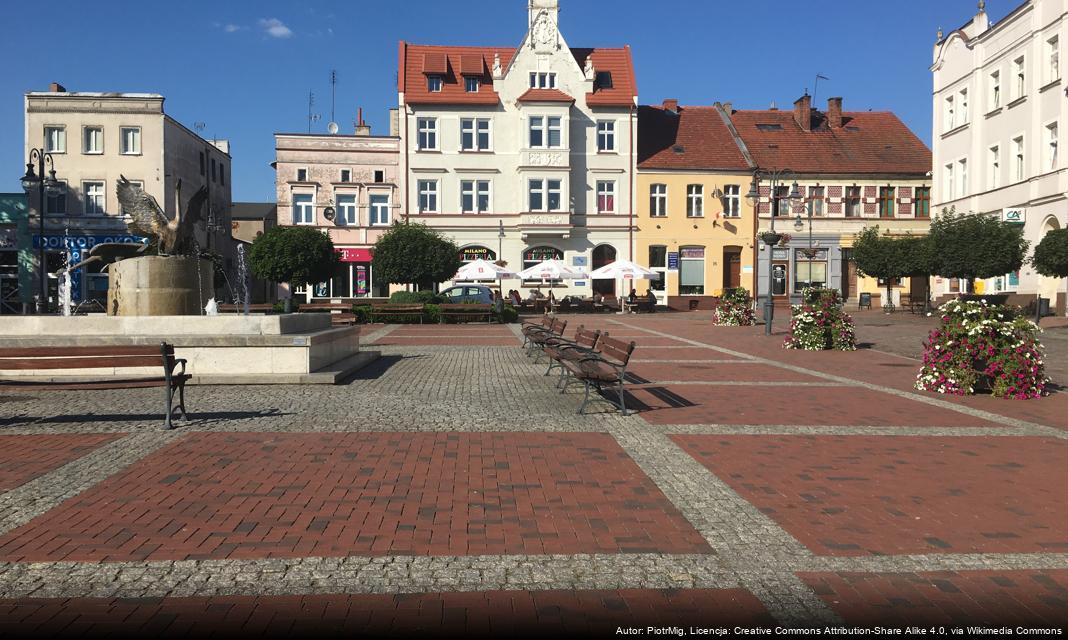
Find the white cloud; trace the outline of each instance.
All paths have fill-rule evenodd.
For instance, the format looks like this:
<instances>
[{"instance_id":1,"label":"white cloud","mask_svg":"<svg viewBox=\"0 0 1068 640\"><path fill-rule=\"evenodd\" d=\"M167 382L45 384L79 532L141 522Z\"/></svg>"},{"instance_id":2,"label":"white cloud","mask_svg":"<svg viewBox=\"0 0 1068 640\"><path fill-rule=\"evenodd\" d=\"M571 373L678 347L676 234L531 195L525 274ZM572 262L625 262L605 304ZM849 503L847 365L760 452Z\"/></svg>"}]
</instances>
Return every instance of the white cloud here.
<instances>
[{"instance_id":1,"label":"white cloud","mask_svg":"<svg viewBox=\"0 0 1068 640\"><path fill-rule=\"evenodd\" d=\"M261 29L268 35L275 38L283 39L292 37L293 31L280 20L276 18L262 18L258 23Z\"/></svg>"},{"instance_id":2,"label":"white cloud","mask_svg":"<svg viewBox=\"0 0 1068 640\"><path fill-rule=\"evenodd\" d=\"M226 33L233 33L247 28L242 26L233 24L226 24L223 28Z\"/></svg>"}]
</instances>

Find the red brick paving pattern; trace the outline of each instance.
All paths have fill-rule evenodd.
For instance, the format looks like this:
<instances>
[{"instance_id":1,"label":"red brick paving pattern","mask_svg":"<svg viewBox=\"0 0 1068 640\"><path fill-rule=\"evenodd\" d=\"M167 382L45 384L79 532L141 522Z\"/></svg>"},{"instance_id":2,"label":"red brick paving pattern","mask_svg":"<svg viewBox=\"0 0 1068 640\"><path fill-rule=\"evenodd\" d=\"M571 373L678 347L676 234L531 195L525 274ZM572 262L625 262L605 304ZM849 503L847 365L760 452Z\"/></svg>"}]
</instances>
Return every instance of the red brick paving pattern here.
<instances>
[{"instance_id":1,"label":"red brick paving pattern","mask_svg":"<svg viewBox=\"0 0 1068 640\"><path fill-rule=\"evenodd\" d=\"M176 637L209 632L266 636L344 633L348 637L412 636L513 637L576 635L614 636L616 626L770 625L774 622L754 595L742 589L703 590L517 591L379 595L277 596L151 599L38 599L0 600L0 635L89 633L95 636L118 632L139 637Z\"/></svg>"},{"instance_id":2,"label":"red brick paving pattern","mask_svg":"<svg viewBox=\"0 0 1068 640\"><path fill-rule=\"evenodd\" d=\"M124 433L112 434L29 435L0 435L0 491L8 491L81 457L101 446L124 436Z\"/></svg>"},{"instance_id":3,"label":"red brick paving pattern","mask_svg":"<svg viewBox=\"0 0 1068 640\"><path fill-rule=\"evenodd\" d=\"M444 337L422 336L395 336L391 334L387 335L367 344L371 345L386 346L394 345L403 346L515 346L519 344L515 336L482 336Z\"/></svg>"},{"instance_id":4,"label":"red brick paving pattern","mask_svg":"<svg viewBox=\"0 0 1068 640\"><path fill-rule=\"evenodd\" d=\"M970 625L1044 627L1062 627L1068 625L1068 570L1046 571L983 571L920 573L808 573L799 575L825 602L849 624L866 625Z\"/></svg>"},{"instance_id":5,"label":"red brick paving pattern","mask_svg":"<svg viewBox=\"0 0 1068 640\"><path fill-rule=\"evenodd\" d=\"M807 382L821 383L826 381L819 378L773 366L754 363L682 363L632 362L627 371L652 381L706 381ZM774 393L774 389L768 389L768 393Z\"/></svg>"},{"instance_id":6,"label":"red brick paving pattern","mask_svg":"<svg viewBox=\"0 0 1068 640\"><path fill-rule=\"evenodd\" d=\"M0 558L13 561L64 560L93 561L376 555L544 554L645 552L709 553L707 543L608 434L491 434L379 433L221 434L193 433L1 538Z\"/></svg>"},{"instance_id":7,"label":"red brick paving pattern","mask_svg":"<svg viewBox=\"0 0 1068 640\"><path fill-rule=\"evenodd\" d=\"M1029 437L775 436L729 436L675 435L674 441L815 553L822 555L949 553L1068 552L1068 469L1064 464L1068 444L1061 440Z\"/></svg>"}]
</instances>

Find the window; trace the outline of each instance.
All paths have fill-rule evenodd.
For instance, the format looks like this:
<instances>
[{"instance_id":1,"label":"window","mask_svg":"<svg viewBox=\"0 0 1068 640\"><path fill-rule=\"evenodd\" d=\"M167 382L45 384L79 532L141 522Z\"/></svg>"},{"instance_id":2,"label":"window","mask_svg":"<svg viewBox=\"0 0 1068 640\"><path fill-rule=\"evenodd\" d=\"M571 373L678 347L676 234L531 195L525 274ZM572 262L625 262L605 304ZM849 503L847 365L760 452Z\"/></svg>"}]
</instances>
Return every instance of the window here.
<instances>
[{"instance_id":1,"label":"window","mask_svg":"<svg viewBox=\"0 0 1068 640\"><path fill-rule=\"evenodd\" d=\"M1056 169L1058 165L1057 149L1058 145L1058 124L1055 122L1046 126L1046 169L1051 171Z\"/></svg>"},{"instance_id":2,"label":"window","mask_svg":"<svg viewBox=\"0 0 1068 640\"><path fill-rule=\"evenodd\" d=\"M388 226L390 223L390 211L389 196L385 194L372 194L369 199L370 207L370 225L375 226Z\"/></svg>"},{"instance_id":3,"label":"window","mask_svg":"<svg viewBox=\"0 0 1068 640\"><path fill-rule=\"evenodd\" d=\"M845 217L850 218L861 216L861 188L858 186L850 186L845 188Z\"/></svg>"},{"instance_id":4,"label":"window","mask_svg":"<svg viewBox=\"0 0 1068 640\"><path fill-rule=\"evenodd\" d=\"M650 217L666 217L667 213L667 184L652 184L650 187Z\"/></svg>"},{"instance_id":5,"label":"window","mask_svg":"<svg viewBox=\"0 0 1068 640\"><path fill-rule=\"evenodd\" d=\"M649 248L649 268L654 269L667 269L667 247L659 245L651 245Z\"/></svg>"},{"instance_id":6,"label":"window","mask_svg":"<svg viewBox=\"0 0 1068 640\"><path fill-rule=\"evenodd\" d=\"M103 129L100 127L85 127L83 131L83 153L88 154L103 154Z\"/></svg>"},{"instance_id":7,"label":"window","mask_svg":"<svg viewBox=\"0 0 1068 640\"><path fill-rule=\"evenodd\" d=\"M790 187L786 186L778 186L775 191L774 200L775 200L774 217L788 217L791 212L791 204L789 197Z\"/></svg>"},{"instance_id":8,"label":"window","mask_svg":"<svg viewBox=\"0 0 1068 640\"><path fill-rule=\"evenodd\" d=\"M528 181L528 209L531 211L541 211L544 207L544 184L542 180L538 179L532 179Z\"/></svg>"},{"instance_id":9,"label":"window","mask_svg":"<svg viewBox=\"0 0 1068 640\"><path fill-rule=\"evenodd\" d=\"M429 75L427 78L427 90L430 92L441 92L443 83L442 77L438 75Z\"/></svg>"},{"instance_id":10,"label":"window","mask_svg":"<svg viewBox=\"0 0 1068 640\"><path fill-rule=\"evenodd\" d=\"M944 121L944 130L949 131L955 128L955 98L951 96L946 98L945 98Z\"/></svg>"},{"instance_id":11,"label":"window","mask_svg":"<svg viewBox=\"0 0 1068 640\"><path fill-rule=\"evenodd\" d=\"M615 121L597 121L597 147L599 152L608 152L615 151Z\"/></svg>"},{"instance_id":12,"label":"window","mask_svg":"<svg viewBox=\"0 0 1068 640\"><path fill-rule=\"evenodd\" d=\"M529 74L530 80L530 88L549 89L556 88L556 74L551 72L532 72Z\"/></svg>"},{"instance_id":13,"label":"window","mask_svg":"<svg viewBox=\"0 0 1068 640\"><path fill-rule=\"evenodd\" d=\"M125 155L141 155L141 131L140 127L120 127L121 153Z\"/></svg>"},{"instance_id":14,"label":"window","mask_svg":"<svg viewBox=\"0 0 1068 640\"><path fill-rule=\"evenodd\" d=\"M293 194L293 223L297 225L310 224L314 224L314 206L312 194Z\"/></svg>"},{"instance_id":15,"label":"window","mask_svg":"<svg viewBox=\"0 0 1068 640\"><path fill-rule=\"evenodd\" d=\"M968 166L966 158L958 161L958 174L957 197L963 197L967 195L969 191L968 174Z\"/></svg>"},{"instance_id":16,"label":"window","mask_svg":"<svg viewBox=\"0 0 1068 640\"><path fill-rule=\"evenodd\" d=\"M418 150L438 150L437 139L437 123L436 118L417 118L417 146Z\"/></svg>"},{"instance_id":17,"label":"window","mask_svg":"<svg viewBox=\"0 0 1068 640\"><path fill-rule=\"evenodd\" d=\"M211 179L213 182L217 180L216 164L216 160L212 157L210 161L211 167Z\"/></svg>"},{"instance_id":18,"label":"window","mask_svg":"<svg viewBox=\"0 0 1068 640\"><path fill-rule=\"evenodd\" d=\"M969 121L968 93L967 89L962 89L958 95L959 113L959 122L962 126L968 123Z\"/></svg>"},{"instance_id":19,"label":"window","mask_svg":"<svg viewBox=\"0 0 1068 640\"><path fill-rule=\"evenodd\" d=\"M930 218L930 187L919 187L915 189L914 204L915 217L920 218Z\"/></svg>"},{"instance_id":20,"label":"window","mask_svg":"<svg viewBox=\"0 0 1068 640\"><path fill-rule=\"evenodd\" d=\"M808 188L809 207L813 216L820 217L824 216L824 204L825 188L820 186Z\"/></svg>"},{"instance_id":21,"label":"window","mask_svg":"<svg viewBox=\"0 0 1068 640\"><path fill-rule=\"evenodd\" d=\"M954 199L954 164L950 163L944 166L943 186L944 199Z\"/></svg>"},{"instance_id":22,"label":"window","mask_svg":"<svg viewBox=\"0 0 1068 640\"><path fill-rule=\"evenodd\" d=\"M225 173L226 169L224 164L221 161L219 165L219 170L220 184L225 186L226 182Z\"/></svg>"},{"instance_id":23,"label":"window","mask_svg":"<svg viewBox=\"0 0 1068 640\"><path fill-rule=\"evenodd\" d=\"M307 182L308 178L308 170L305 168L298 168L296 171L296 182Z\"/></svg>"},{"instance_id":24,"label":"window","mask_svg":"<svg viewBox=\"0 0 1068 640\"><path fill-rule=\"evenodd\" d=\"M104 182L100 181L83 182L83 191L85 199L85 214L104 214L106 206L105 202L105 187Z\"/></svg>"},{"instance_id":25,"label":"window","mask_svg":"<svg viewBox=\"0 0 1068 640\"><path fill-rule=\"evenodd\" d=\"M475 93L479 91L480 85L480 80L476 77L465 77L465 91L471 93Z\"/></svg>"},{"instance_id":26,"label":"window","mask_svg":"<svg viewBox=\"0 0 1068 640\"><path fill-rule=\"evenodd\" d=\"M490 202L490 182L486 180L461 180L461 213L484 213L489 210Z\"/></svg>"},{"instance_id":27,"label":"window","mask_svg":"<svg viewBox=\"0 0 1068 640\"><path fill-rule=\"evenodd\" d=\"M597 181L596 186L597 208L597 213L615 213L615 203L616 181Z\"/></svg>"},{"instance_id":28,"label":"window","mask_svg":"<svg viewBox=\"0 0 1068 640\"><path fill-rule=\"evenodd\" d=\"M373 175L373 181L376 183L384 183L384 170L374 170Z\"/></svg>"},{"instance_id":29,"label":"window","mask_svg":"<svg viewBox=\"0 0 1068 640\"><path fill-rule=\"evenodd\" d=\"M205 159L205 155L202 150L199 154L199 163L200 175L204 177L206 169Z\"/></svg>"},{"instance_id":30,"label":"window","mask_svg":"<svg viewBox=\"0 0 1068 640\"><path fill-rule=\"evenodd\" d=\"M340 182L347 183L351 182L351 169L341 169L340 174Z\"/></svg>"},{"instance_id":31,"label":"window","mask_svg":"<svg viewBox=\"0 0 1068 640\"><path fill-rule=\"evenodd\" d=\"M895 210L895 187L879 187L879 216L882 218L893 218Z\"/></svg>"},{"instance_id":32,"label":"window","mask_svg":"<svg viewBox=\"0 0 1068 640\"><path fill-rule=\"evenodd\" d=\"M827 259L828 253L827 249L818 249L811 259L801 250L795 250L795 259L796 271L794 281L794 291L799 292L808 287L825 287L827 283Z\"/></svg>"},{"instance_id":33,"label":"window","mask_svg":"<svg viewBox=\"0 0 1068 640\"><path fill-rule=\"evenodd\" d=\"M705 252L704 247L680 247L679 284L679 295L704 295L704 277L705 273L704 262Z\"/></svg>"},{"instance_id":34,"label":"window","mask_svg":"<svg viewBox=\"0 0 1068 640\"><path fill-rule=\"evenodd\" d=\"M528 184L528 199L530 211L560 211L562 206L562 181L558 179L529 179Z\"/></svg>"},{"instance_id":35,"label":"window","mask_svg":"<svg viewBox=\"0 0 1068 640\"><path fill-rule=\"evenodd\" d=\"M546 181L547 185L548 203L548 210L553 211L559 211L562 207L562 181L558 179L551 179Z\"/></svg>"},{"instance_id":36,"label":"window","mask_svg":"<svg viewBox=\"0 0 1068 640\"><path fill-rule=\"evenodd\" d=\"M1047 70L1046 82L1052 82L1060 78L1059 67L1059 38L1055 36L1046 42Z\"/></svg>"},{"instance_id":37,"label":"window","mask_svg":"<svg viewBox=\"0 0 1068 640\"><path fill-rule=\"evenodd\" d=\"M999 108L1001 105L1001 96L1000 73L999 71L995 71L990 74L990 110L992 111Z\"/></svg>"},{"instance_id":38,"label":"window","mask_svg":"<svg viewBox=\"0 0 1068 640\"><path fill-rule=\"evenodd\" d=\"M61 126L46 126L44 129L45 151L49 153L66 153L66 136L65 127Z\"/></svg>"},{"instance_id":39,"label":"window","mask_svg":"<svg viewBox=\"0 0 1068 640\"><path fill-rule=\"evenodd\" d=\"M739 218L741 214L741 204L740 185L725 185L724 190L724 217L729 218Z\"/></svg>"},{"instance_id":40,"label":"window","mask_svg":"<svg viewBox=\"0 0 1068 640\"><path fill-rule=\"evenodd\" d=\"M1014 165L1014 177L1015 181L1022 181L1025 176L1025 149L1023 136L1013 139L1015 160Z\"/></svg>"},{"instance_id":41,"label":"window","mask_svg":"<svg viewBox=\"0 0 1068 640\"><path fill-rule=\"evenodd\" d=\"M1014 99L1018 99L1024 97L1026 93L1026 83L1025 58L1021 56L1014 61L1015 89Z\"/></svg>"},{"instance_id":42,"label":"window","mask_svg":"<svg viewBox=\"0 0 1068 640\"><path fill-rule=\"evenodd\" d=\"M47 195L46 200L46 214L63 214L67 213L67 187L66 183L61 181L58 192L54 195Z\"/></svg>"},{"instance_id":43,"label":"window","mask_svg":"<svg viewBox=\"0 0 1068 640\"><path fill-rule=\"evenodd\" d=\"M686 206L687 217L703 217L704 213L703 185L692 184L687 186L687 208Z\"/></svg>"},{"instance_id":44,"label":"window","mask_svg":"<svg viewBox=\"0 0 1068 640\"><path fill-rule=\"evenodd\" d=\"M358 220L357 200L355 195L351 194L345 194L336 196L336 221L342 225L356 225Z\"/></svg>"},{"instance_id":45,"label":"window","mask_svg":"<svg viewBox=\"0 0 1068 640\"><path fill-rule=\"evenodd\" d=\"M988 189L997 189L1000 185L1000 147L996 145L989 148L988 153L988 157L989 161L988 166L987 185Z\"/></svg>"},{"instance_id":46,"label":"window","mask_svg":"<svg viewBox=\"0 0 1068 640\"><path fill-rule=\"evenodd\" d=\"M531 148L557 148L561 146L562 138L562 118L558 116L532 116L529 123L530 131L529 139Z\"/></svg>"},{"instance_id":47,"label":"window","mask_svg":"<svg viewBox=\"0 0 1068 640\"><path fill-rule=\"evenodd\" d=\"M461 149L465 151L485 151L490 149L490 119L461 118Z\"/></svg>"},{"instance_id":48,"label":"window","mask_svg":"<svg viewBox=\"0 0 1068 640\"><path fill-rule=\"evenodd\" d=\"M438 180L417 180L418 200L418 207L419 213L434 213L438 212Z\"/></svg>"}]
</instances>

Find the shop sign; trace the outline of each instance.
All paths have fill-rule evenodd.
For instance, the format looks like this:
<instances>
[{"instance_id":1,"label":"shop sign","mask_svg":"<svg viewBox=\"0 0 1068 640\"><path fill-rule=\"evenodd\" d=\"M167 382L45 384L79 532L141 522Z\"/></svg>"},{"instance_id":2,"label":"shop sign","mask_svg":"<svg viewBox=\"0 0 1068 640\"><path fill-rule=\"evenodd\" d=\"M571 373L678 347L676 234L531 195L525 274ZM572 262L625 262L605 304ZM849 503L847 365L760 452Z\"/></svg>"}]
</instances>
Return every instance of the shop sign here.
<instances>
[{"instance_id":1,"label":"shop sign","mask_svg":"<svg viewBox=\"0 0 1068 640\"><path fill-rule=\"evenodd\" d=\"M464 247L460 251L460 260L464 262L471 262L477 260L495 261L497 257L495 252L485 247L479 246Z\"/></svg>"},{"instance_id":2,"label":"shop sign","mask_svg":"<svg viewBox=\"0 0 1068 640\"><path fill-rule=\"evenodd\" d=\"M679 252L668 252L668 269L674 271L679 271Z\"/></svg>"},{"instance_id":3,"label":"shop sign","mask_svg":"<svg viewBox=\"0 0 1068 640\"><path fill-rule=\"evenodd\" d=\"M372 254L370 249L364 248L343 247L334 249L339 254L340 262L347 263L357 262L364 263L369 263L372 259Z\"/></svg>"},{"instance_id":4,"label":"shop sign","mask_svg":"<svg viewBox=\"0 0 1068 640\"><path fill-rule=\"evenodd\" d=\"M587 256L575 255L572 259L572 265L578 267L587 267Z\"/></svg>"},{"instance_id":5,"label":"shop sign","mask_svg":"<svg viewBox=\"0 0 1068 640\"><path fill-rule=\"evenodd\" d=\"M531 262L539 262L547 260L559 260L563 259L563 251L552 247L534 247L526 250L523 254L524 261Z\"/></svg>"},{"instance_id":6,"label":"shop sign","mask_svg":"<svg viewBox=\"0 0 1068 640\"><path fill-rule=\"evenodd\" d=\"M61 235L50 235L44 236L45 240L44 245L46 249L59 249L64 248L85 251L92 248L98 244L109 243L143 243L147 241L144 237L123 234L121 235L96 235L92 236L82 235L73 236ZM32 239L34 248L41 248L41 235L35 234Z\"/></svg>"},{"instance_id":7,"label":"shop sign","mask_svg":"<svg viewBox=\"0 0 1068 640\"><path fill-rule=\"evenodd\" d=\"M1006 208L1002 210L1002 221L1011 224L1024 224L1026 219L1026 208Z\"/></svg>"},{"instance_id":8,"label":"shop sign","mask_svg":"<svg viewBox=\"0 0 1068 640\"><path fill-rule=\"evenodd\" d=\"M703 259L705 256L705 249L702 247L685 247L680 249L681 259Z\"/></svg>"}]
</instances>

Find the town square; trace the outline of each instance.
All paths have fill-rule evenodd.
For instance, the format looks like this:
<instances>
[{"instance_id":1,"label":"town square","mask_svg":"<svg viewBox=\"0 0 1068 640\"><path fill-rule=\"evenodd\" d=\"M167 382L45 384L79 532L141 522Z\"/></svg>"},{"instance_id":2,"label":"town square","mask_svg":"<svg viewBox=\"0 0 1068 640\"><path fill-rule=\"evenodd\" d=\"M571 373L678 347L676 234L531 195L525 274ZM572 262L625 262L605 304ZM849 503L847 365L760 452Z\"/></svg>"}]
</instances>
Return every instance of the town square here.
<instances>
[{"instance_id":1,"label":"town square","mask_svg":"<svg viewBox=\"0 0 1068 640\"><path fill-rule=\"evenodd\" d=\"M135 73L18 76L3 92L13 165L0 202L0 631L2 637L524 637L653 635L1063 635L1068 613L1068 191L1057 149L1062 87L1058 36L1068 36L1068 0L954 1L908 27L922 32L920 122L857 91L844 96L829 63L804 78L734 99L729 78L699 92L639 101L638 86L654 83L626 32L590 31L608 42L568 42L580 16L616 20L607 4L571 0L479 3L495 26L445 30L390 20L386 104L360 85L358 102L327 100L356 67L340 61L286 109L245 102L278 124L215 127L162 90L194 81ZM308 5L300 20L251 6L203 22L203 30L241 52L282 45L300 53L334 37L335 8ZM125 25L144 22L106 5ZM270 62L245 60L250 75ZM371 44L343 44L356 56Z\"/></svg>"}]
</instances>

